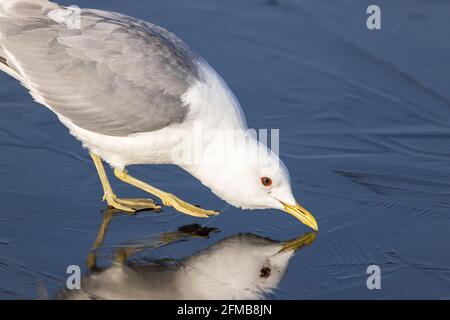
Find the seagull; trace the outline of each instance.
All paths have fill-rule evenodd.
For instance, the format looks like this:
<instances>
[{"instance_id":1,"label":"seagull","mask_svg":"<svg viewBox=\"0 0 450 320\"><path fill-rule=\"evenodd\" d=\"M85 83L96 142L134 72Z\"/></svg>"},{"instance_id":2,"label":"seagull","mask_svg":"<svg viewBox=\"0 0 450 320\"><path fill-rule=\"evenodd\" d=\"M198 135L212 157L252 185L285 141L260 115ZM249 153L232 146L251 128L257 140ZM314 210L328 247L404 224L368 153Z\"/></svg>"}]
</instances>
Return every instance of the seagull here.
<instances>
[{"instance_id":1,"label":"seagull","mask_svg":"<svg viewBox=\"0 0 450 320\"><path fill-rule=\"evenodd\" d=\"M28 90L35 101L50 109L89 152L99 175L104 195L103 199L109 206L129 213L161 207L151 199L127 199L118 197L114 192L108 179L103 161L112 167L115 177L160 199L162 204L188 215L204 218L217 215L218 211L200 208L138 179L127 172L127 166L139 164L170 164L179 166L196 178L216 195L233 206L244 209L278 209L287 212L314 230L318 230L317 222L311 214L294 199L288 171L276 153L270 150L249 131L244 114L236 97L219 74L184 42L172 33L151 23L118 13L91 9L81 9L76 6L65 7L46 0L0 0L0 69L19 81Z\"/></svg>"},{"instance_id":2,"label":"seagull","mask_svg":"<svg viewBox=\"0 0 450 320\"><path fill-rule=\"evenodd\" d=\"M285 274L291 259L297 251L313 243L317 236L317 232L310 232L289 241L277 241L250 233L234 235L221 240L207 248L179 261L156 260L150 261L145 259L131 260L132 254L139 252L148 248L153 248L194 237L199 233L206 237L213 228L203 228L198 225L181 227L178 231L166 233L160 236L161 241L157 240L139 243L143 247L129 246L123 246L117 249L112 265L105 268L99 268L91 262L92 272L82 278L79 290L63 290L56 295L56 299L79 300L99 299L110 300L184 300L189 299L200 300L263 299L275 290Z\"/></svg>"}]
</instances>

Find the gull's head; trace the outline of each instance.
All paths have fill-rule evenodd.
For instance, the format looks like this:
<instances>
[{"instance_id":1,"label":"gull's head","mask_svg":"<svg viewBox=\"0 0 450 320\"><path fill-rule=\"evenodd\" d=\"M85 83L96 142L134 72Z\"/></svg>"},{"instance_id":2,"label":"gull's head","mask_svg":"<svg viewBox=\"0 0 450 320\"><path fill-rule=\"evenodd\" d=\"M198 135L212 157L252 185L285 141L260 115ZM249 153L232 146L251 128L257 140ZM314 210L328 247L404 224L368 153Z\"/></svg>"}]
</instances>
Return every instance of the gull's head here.
<instances>
[{"instance_id":1,"label":"gull's head","mask_svg":"<svg viewBox=\"0 0 450 320\"><path fill-rule=\"evenodd\" d=\"M218 196L233 206L245 209L275 209L285 211L316 231L318 230L318 225L315 219L295 198L292 191L290 175L286 167L278 156L268 148L251 137L246 136L246 139L233 140L231 152L226 150L223 143L214 143L215 147L208 150L207 156L215 162L208 160L196 166L187 169L207 186Z\"/></svg>"},{"instance_id":2,"label":"gull's head","mask_svg":"<svg viewBox=\"0 0 450 320\"><path fill-rule=\"evenodd\" d=\"M241 234L230 237L189 258L183 262L183 276L187 278L192 287L201 292L206 292L209 298L220 299L260 299L277 288L285 274L291 259L296 251L312 243L316 238L316 233L312 232L292 240L281 242L251 234Z\"/></svg>"},{"instance_id":3,"label":"gull's head","mask_svg":"<svg viewBox=\"0 0 450 320\"><path fill-rule=\"evenodd\" d=\"M258 155L259 159L256 164L244 166L245 170L235 174L239 182L233 193L232 201L239 207L246 209L276 209L284 211L290 214L314 230L318 231L318 225L311 213L298 203L293 194L291 183L290 175L286 167L277 155L266 149Z\"/></svg>"}]
</instances>

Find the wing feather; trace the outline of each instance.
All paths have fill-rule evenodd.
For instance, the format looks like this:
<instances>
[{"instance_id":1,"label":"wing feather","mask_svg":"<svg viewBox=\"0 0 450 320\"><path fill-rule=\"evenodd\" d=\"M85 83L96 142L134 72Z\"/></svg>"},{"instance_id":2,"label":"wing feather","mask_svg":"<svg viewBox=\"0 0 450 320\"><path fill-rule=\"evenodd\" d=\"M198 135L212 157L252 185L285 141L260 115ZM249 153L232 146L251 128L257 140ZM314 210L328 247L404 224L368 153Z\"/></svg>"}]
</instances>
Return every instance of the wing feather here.
<instances>
[{"instance_id":1,"label":"wing feather","mask_svg":"<svg viewBox=\"0 0 450 320\"><path fill-rule=\"evenodd\" d=\"M5 9L4 0L0 6L0 52L12 74L16 74L38 102L43 103L81 128L107 135L124 136L136 133L154 131L183 121L188 111L188 106L183 105L181 97L193 82L198 80L197 56L179 39L171 33L152 24L123 15L104 11L85 9L81 10L81 29L69 29L63 22L50 19L56 10L68 10L42 0L5 0L17 4L18 8L11 5Z\"/></svg>"}]
</instances>

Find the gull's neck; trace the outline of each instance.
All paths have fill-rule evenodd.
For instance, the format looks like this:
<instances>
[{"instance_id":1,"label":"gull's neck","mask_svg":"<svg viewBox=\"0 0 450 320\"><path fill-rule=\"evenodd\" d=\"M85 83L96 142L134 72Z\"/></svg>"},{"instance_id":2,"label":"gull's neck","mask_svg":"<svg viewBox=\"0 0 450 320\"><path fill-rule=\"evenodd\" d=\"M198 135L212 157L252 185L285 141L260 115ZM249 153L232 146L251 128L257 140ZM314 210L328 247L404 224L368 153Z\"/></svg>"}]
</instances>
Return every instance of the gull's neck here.
<instances>
[{"instance_id":1,"label":"gull's neck","mask_svg":"<svg viewBox=\"0 0 450 320\"><path fill-rule=\"evenodd\" d=\"M202 77L202 81L196 81L187 91L182 97L183 103L190 108L188 123L192 123L201 122L204 129L224 129L247 130L247 125L245 116L237 99L226 83L216 71L204 61L198 61L199 70Z\"/></svg>"},{"instance_id":2,"label":"gull's neck","mask_svg":"<svg viewBox=\"0 0 450 320\"><path fill-rule=\"evenodd\" d=\"M257 140L245 131L225 130L221 130L204 138L206 139L200 143L197 139L184 144L182 159L186 159L185 163L179 165L188 172L199 180L220 198L237 207L242 207L241 198L239 194L232 188L228 188L236 183L236 178L248 173L252 166L257 164L258 158L258 151L262 147Z\"/></svg>"}]
</instances>

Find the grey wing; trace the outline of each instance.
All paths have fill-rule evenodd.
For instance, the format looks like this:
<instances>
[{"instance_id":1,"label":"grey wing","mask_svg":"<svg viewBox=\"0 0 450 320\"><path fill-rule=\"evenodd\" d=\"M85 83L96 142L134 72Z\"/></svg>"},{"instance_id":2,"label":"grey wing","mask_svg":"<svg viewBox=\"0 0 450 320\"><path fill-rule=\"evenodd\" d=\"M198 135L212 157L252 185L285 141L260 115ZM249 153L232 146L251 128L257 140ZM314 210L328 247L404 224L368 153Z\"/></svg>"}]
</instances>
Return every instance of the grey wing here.
<instances>
[{"instance_id":1,"label":"grey wing","mask_svg":"<svg viewBox=\"0 0 450 320\"><path fill-rule=\"evenodd\" d=\"M154 131L183 121L188 111L188 106L183 105L182 96L193 82L198 80L197 56L180 40L170 32L149 23L116 13L85 9L80 12L80 29L70 29L64 16L66 10L46 1L40 0L24 0L26 4L31 3L30 7L23 5L7 17L0 12L0 54L3 58L0 63L5 67L28 88L35 99L83 129L107 135L124 136L135 133ZM48 4L48 8L43 6L42 2ZM32 10L36 5L39 10ZM8 0L18 2L22 0Z\"/></svg>"}]
</instances>

